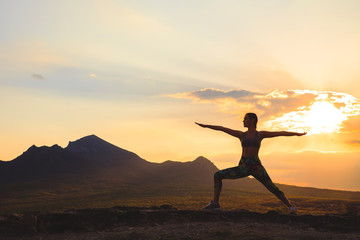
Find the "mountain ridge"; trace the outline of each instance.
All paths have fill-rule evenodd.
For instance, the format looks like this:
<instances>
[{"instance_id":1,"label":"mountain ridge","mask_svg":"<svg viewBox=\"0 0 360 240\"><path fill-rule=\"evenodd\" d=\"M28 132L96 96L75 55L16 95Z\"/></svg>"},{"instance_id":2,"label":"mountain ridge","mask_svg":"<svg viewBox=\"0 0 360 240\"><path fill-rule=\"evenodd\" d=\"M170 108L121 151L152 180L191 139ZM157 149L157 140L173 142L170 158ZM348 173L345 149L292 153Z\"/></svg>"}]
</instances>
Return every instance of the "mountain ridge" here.
<instances>
[{"instance_id":1,"label":"mountain ridge","mask_svg":"<svg viewBox=\"0 0 360 240\"><path fill-rule=\"evenodd\" d=\"M217 171L216 166L209 160L203 157L198 157L194 161L184 162L167 161L163 163L155 163L147 161L134 153L116 146L92 134L73 141L69 141L68 147L63 148L56 144L50 146L45 146L37 147L35 144L30 147L22 154L13 160L0 164L0 184L5 183L27 181L33 181L41 179L55 182L64 179L83 179L87 177L104 180L111 179L112 182L140 183L144 183L152 179L159 179L155 182L174 182L171 178L179 180L183 177L185 179L192 179L195 183L202 182L201 177L212 175L209 171ZM195 176L191 172L196 172Z\"/></svg>"}]
</instances>

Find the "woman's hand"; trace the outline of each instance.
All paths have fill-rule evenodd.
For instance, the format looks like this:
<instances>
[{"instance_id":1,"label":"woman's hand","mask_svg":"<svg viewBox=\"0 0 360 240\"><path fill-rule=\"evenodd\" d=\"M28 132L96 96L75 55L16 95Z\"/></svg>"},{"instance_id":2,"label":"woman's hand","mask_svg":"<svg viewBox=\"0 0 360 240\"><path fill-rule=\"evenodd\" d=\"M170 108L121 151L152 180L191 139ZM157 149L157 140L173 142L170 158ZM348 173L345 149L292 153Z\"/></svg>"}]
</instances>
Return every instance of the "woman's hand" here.
<instances>
[{"instance_id":1,"label":"woman's hand","mask_svg":"<svg viewBox=\"0 0 360 240\"><path fill-rule=\"evenodd\" d=\"M302 132L304 133L297 133L297 136L302 136L307 134L307 132Z\"/></svg>"},{"instance_id":2,"label":"woman's hand","mask_svg":"<svg viewBox=\"0 0 360 240\"><path fill-rule=\"evenodd\" d=\"M207 125L195 122L195 124L199 125L200 126L205 128L206 126Z\"/></svg>"}]
</instances>

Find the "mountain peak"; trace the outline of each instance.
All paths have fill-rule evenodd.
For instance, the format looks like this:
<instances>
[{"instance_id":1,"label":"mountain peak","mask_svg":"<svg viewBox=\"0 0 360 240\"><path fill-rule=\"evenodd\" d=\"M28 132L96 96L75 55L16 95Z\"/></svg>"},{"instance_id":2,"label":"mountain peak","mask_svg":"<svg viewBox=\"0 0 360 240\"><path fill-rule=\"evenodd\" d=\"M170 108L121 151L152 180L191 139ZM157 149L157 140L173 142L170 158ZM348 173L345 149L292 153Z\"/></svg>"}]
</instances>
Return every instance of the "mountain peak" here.
<instances>
[{"instance_id":1,"label":"mountain peak","mask_svg":"<svg viewBox=\"0 0 360 240\"><path fill-rule=\"evenodd\" d=\"M195 159L195 160L191 162L193 165L198 167L202 169L205 168L212 172L214 172L218 170L216 166L208 159L202 156L200 156Z\"/></svg>"},{"instance_id":2,"label":"mountain peak","mask_svg":"<svg viewBox=\"0 0 360 240\"><path fill-rule=\"evenodd\" d=\"M120 155L122 159L128 159L145 161L134 153L131 152L116 146L100 138L93 134L92 135L86 136L82 138L75 141L70 141L68 145L65 150L78 154L84 157L90 156L92 157L100 155L101 159L105 156L115 156L116 159L118 159Z\"/></svg>"},{"instance_id":3,"label":"mountain peak","mask_svg":"<svg viewBox=\"0 0 360 240\"><path fill-rule=\"evenodd\" d=\"M103 142L107 142L94 134L92 134L87 136L86 136L74 141L69 141L69 143L67 147L69 147L69 145L71 145L75 143L83 143L98 142L96 143Z\"/></svg>"},{"instance_id":4,"label":"mountain peak","mask_svg":"<svg viewBox=\"0 0 360 240\"><path fill-rule=\"evenodd\" d=\"M33 151L39 148L34 144L35 145L31 145L33 146L29 147L27 151Z\"/></svg>"},{"instance_id":5,"label":"mountain peak","mask_svg":"<svg viewBox=\"0 0 360 240\"><path fill-rule=\"evenodd\" d=\"M86 136L74 141L69 141L69 144L73 142L74 142L83 141L81 142L87 141L85 142L94 141L106 141L102 139L94 134L92 134L87 136Z\"/></svg>"},{"instance_id":6,"label":"mountain peak","mask_svg":"<svg viewBox=\"0 0 360 240\"><path fill-rule=\"evenodd\" d=\"M102 139L94 134L93 134L86 136L80 139L93 139L102 140Z\"/></svg>"},{"instance_id":7,"label":"mountain peak","mask_svg":"<svg viewBox=\"0 0 360 240\"><path fill-rule=\"evenodd\" d=\"M69 141L68 145L65 149L69 151L84 154L98 154L106 152L113 152L117 150L119 148L114 145L100 138L93 134L92 135L86 136L75 141Z\"/></svg>"},{"instance_id":8,"label":"mountain peak","mask_svg":"<svg viewBox=\"0 0 360 240\"><path fill-rule=\"evenodd\" d=\"M202 156L197 157L194 161L195 162L200 162L198 163L203 162L210 162L210 160Z\"/></svg>"}]
</instances>

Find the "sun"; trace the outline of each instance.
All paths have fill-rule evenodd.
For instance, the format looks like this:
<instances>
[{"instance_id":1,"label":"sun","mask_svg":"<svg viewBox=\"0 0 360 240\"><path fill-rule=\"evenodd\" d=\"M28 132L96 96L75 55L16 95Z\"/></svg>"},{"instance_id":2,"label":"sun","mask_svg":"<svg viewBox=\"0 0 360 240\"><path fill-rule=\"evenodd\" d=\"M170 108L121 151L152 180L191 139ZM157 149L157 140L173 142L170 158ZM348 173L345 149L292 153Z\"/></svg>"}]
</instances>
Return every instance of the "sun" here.
<instances>
[{"instance_id":1,"label":"sun","mask_svg":"<svg viewBox=\"0 0 360 240\"><path fill-rule=\"evenodd\" d=\"M308 107L302 107L294 111L283 114L282 116L268 122L268 126L277 126L283 129L295 131L300 132L306 132L309 134L334 133L340 131L342 124L348 117L344 110L336 107L333 103L322 99L318 99L313 104Z\"/></svg>"},{"instance_id":2,"label":"sun","mask_svg":"<svg viewBox=\"0 0 360 240\"><path fill-rule=\"evenodd\" d=\"M331 103L327 101L318 101L314 103L314 104L310 106L308 111L304 111L301 115L298 120L304 123L304 126L308 126L306 127L309 128L309 134L329 133L336 132L340 130L342 122L348 118L341 110L337 108Z\"/></svg>"}]
</instances>

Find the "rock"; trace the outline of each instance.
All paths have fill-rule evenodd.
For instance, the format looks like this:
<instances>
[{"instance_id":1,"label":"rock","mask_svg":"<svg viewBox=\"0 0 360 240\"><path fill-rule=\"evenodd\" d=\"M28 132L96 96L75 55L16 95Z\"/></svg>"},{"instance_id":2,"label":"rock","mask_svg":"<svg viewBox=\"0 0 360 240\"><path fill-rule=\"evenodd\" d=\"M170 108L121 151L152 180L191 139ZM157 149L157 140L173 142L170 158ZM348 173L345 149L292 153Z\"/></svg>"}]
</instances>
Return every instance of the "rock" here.
<instances>
[{"instance_id":1,"label":"rock","mask_svg":"<svg viewBox=\"0 0 360 240\"><path fill-rule=\"evenodd\" d=\"M27 233L36 233L37 231L37 216L30 214L24 214L22 220L23 227L23 231Z\"/></svg>"}]
</instances>

